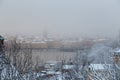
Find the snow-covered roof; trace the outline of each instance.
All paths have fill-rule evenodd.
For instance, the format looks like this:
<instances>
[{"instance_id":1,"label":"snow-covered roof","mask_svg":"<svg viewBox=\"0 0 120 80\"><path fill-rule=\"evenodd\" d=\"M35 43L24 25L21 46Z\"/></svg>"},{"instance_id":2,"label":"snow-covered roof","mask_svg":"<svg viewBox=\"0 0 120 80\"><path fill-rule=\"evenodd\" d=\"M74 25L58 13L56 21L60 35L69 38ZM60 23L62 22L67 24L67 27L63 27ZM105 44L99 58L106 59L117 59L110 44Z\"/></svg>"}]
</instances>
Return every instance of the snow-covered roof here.
<instances>
[{"instance_id":1,"label":"snow-covered roof","mask_svg":"<svg viewBox=\"0 0 120 80\"><path fill-rule=\"evenodd\" d=\"M96 70L104 70L109 69L113 66L110 64L90 64L89 68Z\"/></svg>"},{"instance_id":2,"label":"snow-covered roof","mask_svg":"<svg viewBox=\"0 0 120 80\"><path fill-rule=\"evenodd\" d=\"M59 72L57 72L54 70L50 70L46 71L41 71L42 76L43 75L47 75L52 74L60 75L61 74L60 70Z\"/></svg>"},{"instance_id":3,"label":"snow-covered roof","mask_svg":"<svg viewBox=\"0 0 120 80\"><path fill-rule=\"evenodd\" d=\"M120 53L120 49L116 51L113 52Z\"/></svg>"},{"instance_id":4,"label":"snow-covered roof","mask_svg":"<svg viewBox=\"0 0 120 80\"><path fill-rule=\"evenodd\" d=\"M119 55L120 57L120 49L114 51L114 55Z\"/></svg>"},{"instance_id":5,"label":"snow-covered roof","mask_svg":"<svg viewBox=\"0 0 120 80\"><path fill-rule=\"evenodd\" d=\"M73 69L74 67L74 65L63 65L63 69Z\"/></svg>"}]
</instances>

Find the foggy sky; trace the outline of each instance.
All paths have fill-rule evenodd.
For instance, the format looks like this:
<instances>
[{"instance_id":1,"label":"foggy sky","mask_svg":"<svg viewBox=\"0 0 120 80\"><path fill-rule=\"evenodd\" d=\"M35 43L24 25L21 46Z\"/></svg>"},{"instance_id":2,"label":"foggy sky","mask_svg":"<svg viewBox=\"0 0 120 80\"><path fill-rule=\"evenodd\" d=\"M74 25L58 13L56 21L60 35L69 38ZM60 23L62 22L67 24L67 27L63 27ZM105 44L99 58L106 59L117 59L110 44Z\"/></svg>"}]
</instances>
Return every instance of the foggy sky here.
<instances>
[{"instance_id":1,"label":"foggy sky","mask_svg":"<svg viewBox=\"0 0 120 80\"><path fill-rule=\"evenodd\" d=\"M118 31L120 31L120 1L118 0L0 0L0 34L25 34L36 35L41 34L44 30L51 34L71 35L76 35L95 36L114 36L118 34Z\"/></svg>"}]
</instances>

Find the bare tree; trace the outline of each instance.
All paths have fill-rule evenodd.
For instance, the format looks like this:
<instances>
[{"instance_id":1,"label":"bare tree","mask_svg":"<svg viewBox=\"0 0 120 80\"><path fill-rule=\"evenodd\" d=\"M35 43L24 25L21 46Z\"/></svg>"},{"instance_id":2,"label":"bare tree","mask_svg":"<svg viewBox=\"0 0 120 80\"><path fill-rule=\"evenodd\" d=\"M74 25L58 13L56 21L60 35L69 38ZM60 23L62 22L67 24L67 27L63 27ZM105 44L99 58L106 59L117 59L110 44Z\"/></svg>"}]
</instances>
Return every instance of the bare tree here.
<instances>
[{"instance_id":1,"label":"bare tree","mask_svg":"<svg viewBox=\"0 0 120 80\"><path fill-rule=\"evenodd\" d=\"M27 44L29 43L24 42L20 42L17 38L16 36L14 39L10 40L7 41L5 47L6 45L6 54L12 64L16 67L18 71L22 74L29 71L30 69L31 71L32 65L32 52L31 43Z\"/></svg>"}]
</instances>

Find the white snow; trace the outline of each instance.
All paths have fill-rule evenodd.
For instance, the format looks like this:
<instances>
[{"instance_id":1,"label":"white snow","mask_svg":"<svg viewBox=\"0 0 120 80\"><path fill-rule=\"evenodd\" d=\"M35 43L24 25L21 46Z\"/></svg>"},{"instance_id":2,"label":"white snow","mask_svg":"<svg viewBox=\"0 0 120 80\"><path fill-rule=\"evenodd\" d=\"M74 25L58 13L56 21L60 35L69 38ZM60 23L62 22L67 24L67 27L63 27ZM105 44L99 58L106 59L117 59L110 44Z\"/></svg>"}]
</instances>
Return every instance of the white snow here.
<instances>
[{"instance_id":1,"label":"white snow","mask_svg":"<svg viewBox=\"0 0 120 80\"><path fill-rule=\"evenodd\" d=\"M90 64L89 68L91 69L98 70L103 70L110 69L111 68L111 64Z\"/></svg>"},{"instance_id":2,"label":"white snow","mask_svg":"<svg viewBox=\"0 0 120 80\"><path fill-rule=\"evenodd\" d=\"M74 65L63 65L63 69L73 69L74 67Z\"/></svg>"}]
</instances>

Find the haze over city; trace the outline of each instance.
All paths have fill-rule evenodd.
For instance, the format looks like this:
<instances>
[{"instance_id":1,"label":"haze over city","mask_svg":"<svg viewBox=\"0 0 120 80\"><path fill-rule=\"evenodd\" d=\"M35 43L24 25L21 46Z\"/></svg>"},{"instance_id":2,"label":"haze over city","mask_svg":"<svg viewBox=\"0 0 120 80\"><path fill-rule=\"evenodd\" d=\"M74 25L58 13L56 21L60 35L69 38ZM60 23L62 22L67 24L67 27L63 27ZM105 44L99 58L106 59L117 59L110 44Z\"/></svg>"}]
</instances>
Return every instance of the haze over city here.
<instances>
[{"instance_id":1,"label":"haze over city","mask_svg":"<svg viewBox=\"0 0 120 80\"><path fill-rule=\"evenodd\" d=\"M120 0L0 0L0 80L120 80Z\"/></svg>"},{"instance_id":2,"label":"haze over city","mask_svg":"<svg viewBox=\"0 0 120 80\"><path fill-rule=\"evenodd\" d=\"M118 0L74 0L58 0L60 1L52 0L27 0L0 0L0 34L17 34L38 35L42 33L44 31L46 31L51 34L60 35L74 35L89 36L93 37L94 36L109 37L117 35L120 30L120 1Z\"/></svg>"}]
</instances>

